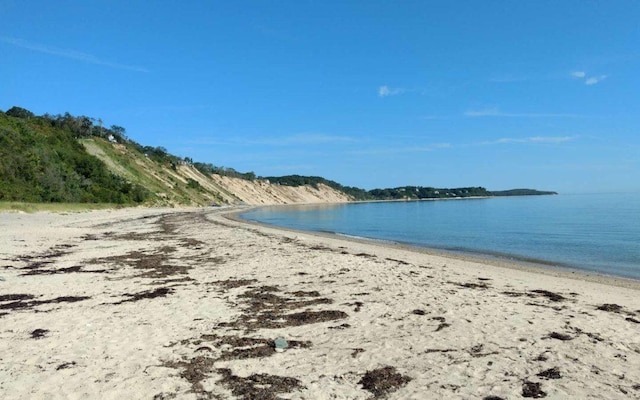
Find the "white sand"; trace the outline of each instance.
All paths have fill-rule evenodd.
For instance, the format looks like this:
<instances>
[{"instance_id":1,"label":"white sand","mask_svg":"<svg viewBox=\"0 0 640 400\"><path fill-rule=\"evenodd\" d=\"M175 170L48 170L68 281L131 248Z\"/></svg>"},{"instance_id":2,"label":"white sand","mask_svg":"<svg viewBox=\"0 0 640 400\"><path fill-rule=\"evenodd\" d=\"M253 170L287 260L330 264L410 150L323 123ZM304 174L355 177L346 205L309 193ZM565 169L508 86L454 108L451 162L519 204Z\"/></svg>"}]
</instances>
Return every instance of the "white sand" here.
<instances>
[{"instance_id":1,"label":"white sand","mask_svg":"<svg viewBox=\"0 0 640 400\"><path fill-rule=\"evenodd\" d=\"M596 282L594 278L528 271L395 248L262 227L226 220L219 210L169 210L129 209L70 214L0 214L0 399L168 399L229 398L256 398L259 393L293 399L371 399L372 392L363 388L365 372L389 367L387 378L396 378L386 398L464 399L496 396L505 399L523 398L523 388L537 386L551 399L640 399L640 299L637 282ZM271 349L274 338L287 338L291 347L279 354ZM618 312L597 310L603 303L620 305ZM536 375L557 367L550 380ZM552 302L552 293L566 299ZM314 317L330 320L312 323Z\"/></svg>"}]
</instances>

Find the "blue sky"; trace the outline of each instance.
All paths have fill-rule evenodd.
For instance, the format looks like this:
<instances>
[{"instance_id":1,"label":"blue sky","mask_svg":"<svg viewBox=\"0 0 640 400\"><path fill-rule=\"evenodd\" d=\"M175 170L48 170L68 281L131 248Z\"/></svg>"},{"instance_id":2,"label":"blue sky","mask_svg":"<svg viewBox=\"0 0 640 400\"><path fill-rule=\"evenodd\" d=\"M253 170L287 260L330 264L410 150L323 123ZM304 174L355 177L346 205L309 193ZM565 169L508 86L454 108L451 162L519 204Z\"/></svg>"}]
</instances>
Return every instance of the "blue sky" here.
<instances>
[{"instance_id":1,"label":"blue sky","mask_svg":"<svg viewBox=\"0 0 640 400\"><path fill-rule=\"evenodd\" d=\"M636 1L233 1L57 1L1 0L0 5L0 110L17 105L39 114L68 112L102 119L106 125L124 125L129 136L142 144L165 147L174 154L264 176L293 174L320 175L343 184L367 188L413 185L445 187L482 186L495 190L522 187L556 190L564 193L640 191L640 2Z\"/></svg>"}]
</instances>

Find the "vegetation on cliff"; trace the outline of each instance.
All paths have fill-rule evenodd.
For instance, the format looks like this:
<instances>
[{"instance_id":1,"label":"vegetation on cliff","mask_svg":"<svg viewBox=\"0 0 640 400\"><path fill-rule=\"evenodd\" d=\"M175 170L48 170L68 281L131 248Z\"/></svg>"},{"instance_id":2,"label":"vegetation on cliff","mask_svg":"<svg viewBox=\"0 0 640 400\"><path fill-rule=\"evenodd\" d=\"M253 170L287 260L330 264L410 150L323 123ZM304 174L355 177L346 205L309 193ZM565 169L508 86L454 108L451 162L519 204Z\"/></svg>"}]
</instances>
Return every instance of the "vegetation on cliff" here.
<instances>
[{"instance_id":1,"label":"vegetation on cliff","mask_svg":"<svg viewBox=\"0 0 640 400\"><path fill-rule=\"evenodd\" d=\"M506 196L531 195L541 195L558 194L555 192L545 192L529 189L518 189L503 191L490 191L483 187L441 188L414 186L406 186L393 188L375 189L367 191L363 189L352 187L346 187L340 184L321 177L311 176L290 175L281 177L267 177L263 178L280 185L293 186L297 186L308 185L316 187L320 184L324 184L349 195L355 200L408 200L431 199Z\"/></svg>"},{"instance_id":2,"label":"vegetation on cliff","mask_svg":"<svg viewBox=\"0 0 640 400\"><path fill-rule=\"evenodd\" d=\"M313 176L287 175L289 176L275 177L261 177L261 178L277 185L292 186L294 187L308 185L317 188L320 183L351 196L355 200L370 200L375 199L370 193L363 189L354 187L344 186L336 182L321 177Z\"/></svg>"},{"instance_id":3,"label":"vegetation on cliff","mask_svg":"<svg viewBox=\"0 0 640 400\"><path fill-rule=\"evenodd\" d=\"M0 201L50 202L113 203L119 204L144 202L149 196L149 192L143 187L132 183L109 171L100 160L88 154L77 140L75 132L66 123L70 121L66 118L36 117L27 110L15 107L4 113L0 113Z\"/></svg>"},{"instance_id":4,"label":"vegetation on cliff","mask_svg":"<svg viewBox=\"0 0 640 400\"><path fill-rule=\"evenodd\" d=\"M0 201L13 201L59 203L80 203L155 204L161 205L182 204L196 205L247 202L218 179L212 179L217 175L253 182L258 190L268 183L277 186L323 188L329 191L333 190L354 200L400 200L553 194L557 193L522 189L491 192L482 187L442 188L415 186L368 190L346 186L318 176L291 175L279 177L258 177L252 172L242 172L173 155L162 147L145 146L127 138L125 128L115 125L104 127L101 120L83 116L76 117L69 114L37 116L24 108L14 107L4 112L0 111ZM330 198L334 195L324 192ZM320 191L314 196L322 196Z\"/></svg>"}]
</instances>

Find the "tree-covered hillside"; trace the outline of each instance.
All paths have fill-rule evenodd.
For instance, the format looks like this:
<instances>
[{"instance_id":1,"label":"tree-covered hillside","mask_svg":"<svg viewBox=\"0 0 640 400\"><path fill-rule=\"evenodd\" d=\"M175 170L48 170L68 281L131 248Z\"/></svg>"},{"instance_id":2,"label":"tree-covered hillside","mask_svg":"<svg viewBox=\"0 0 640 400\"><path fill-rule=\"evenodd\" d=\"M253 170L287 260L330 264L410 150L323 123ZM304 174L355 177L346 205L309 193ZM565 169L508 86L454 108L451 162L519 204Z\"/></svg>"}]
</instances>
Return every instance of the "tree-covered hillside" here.
<instances>
[{"instance_id":1,"label":"tree-covered hillside","mask_svg":"<svg viewBox=\"0 0 640 400\"><path fill-rule=\"evenodd\" d=\"M496 191L491 191L492 196L523 196L544 195L556 195L559 193L552 191L541 191L530 189L510 189L512 190Z\"/></svg>"},{"instance_id":2,"label":"tree-covered hillside","mask_svg":"<svg viewBox=\"0 0 640 400\"><path fill-rule=\"evenodd\" d=\"M146 200L149 194L142 186L132 184L110 172L100 160L88 154L77 139L79 131L91 134L91 125L87 125L82 118L78 119L67 115L56 118L48 116L38 117L26 110L16 106L4 113L0 111L0 201L53 202L103 202L123 204L128 203L140 203ZM111 135L118 133L109 131Z\"/></svg>"},{"instance_id":3,"label":"tree-covered hillside","mask_svg":"<svg viewBox=\"0 0 640 400\"><path fill-rule=\"evenodd\" d=\"M481 187L447 188L439 188L416 186L404 186L404 187L381 189L374 189L368 192L375 198L382 200L409 199L427 199L450 198L481 197L487 197L492 195L485 188Z\"/></svg>"}]
</instances>

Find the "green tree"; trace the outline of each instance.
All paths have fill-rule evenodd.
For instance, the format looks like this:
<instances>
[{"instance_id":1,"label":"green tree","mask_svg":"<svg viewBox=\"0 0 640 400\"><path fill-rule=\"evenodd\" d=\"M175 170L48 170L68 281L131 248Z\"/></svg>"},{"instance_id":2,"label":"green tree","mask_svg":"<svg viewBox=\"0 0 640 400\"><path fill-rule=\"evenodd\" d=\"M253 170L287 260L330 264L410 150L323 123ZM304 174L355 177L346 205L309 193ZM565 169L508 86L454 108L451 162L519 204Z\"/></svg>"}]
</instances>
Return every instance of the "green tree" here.
<instances>
[{"instance_id":1,"label":"green tree","mask_svg":"<svg viewBox=\"0 0 640 400\"><path fill-rule=\"evenodd\" d=\"M15 106L6 111L6 115L7 115L18 118L25 119L34 118L35 114L28 110L20 107Z\"/></svg>"}]
</instances>

